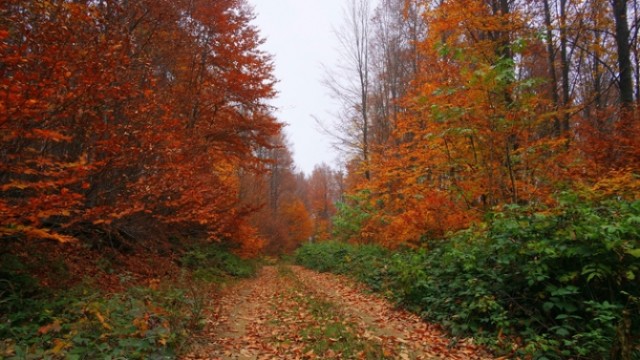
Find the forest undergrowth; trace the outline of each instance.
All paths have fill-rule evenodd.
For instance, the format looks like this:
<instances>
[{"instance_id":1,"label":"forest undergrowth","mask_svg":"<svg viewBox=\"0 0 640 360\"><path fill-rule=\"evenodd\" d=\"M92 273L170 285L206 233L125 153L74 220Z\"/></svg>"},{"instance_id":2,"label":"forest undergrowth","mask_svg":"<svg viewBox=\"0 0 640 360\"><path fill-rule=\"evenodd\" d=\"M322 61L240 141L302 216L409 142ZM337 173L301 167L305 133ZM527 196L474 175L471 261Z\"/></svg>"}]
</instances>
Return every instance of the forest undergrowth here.
<instances>
[{"instance_id":1,"label":"forest undergrowth","mask_svg":"<svg viewBox=\"0 0 640 360\"><path fill-rule=\"evenodd\" d=\"M136 257L111 248L93 249L74 246L62 248L56 244L9 244L0 255L0 359L129 359L174 358L190 348L193 336L203 329L209 309L216 293L223 284L254 275L258 261L241 259L219 244L204 244L180 245L166 254L136 249ZM43 247L51 251L43 253Z\"/></svg>"},{"instance_id":2,"label":"forest undergrowth","mask_svg":"<svg viewBox=\"0 0 640 360\"><path fill-rule=\"evenodd\" d=\"M442 324L454 336L471 336L500 355L511 358L559 359L640 359L640 283L640 202L614 198L604 199L585 198L574 193L566 193L559 198L557 207L546 209L511 205L496 213L489 214L483 222L457 233L442 241L432 240L425 247L389 250L377 245L353 244L342 242L322 242L303 245L296 253L296 262L311 269L349 275L426 319Z\"/></svg>"}]
</instances>

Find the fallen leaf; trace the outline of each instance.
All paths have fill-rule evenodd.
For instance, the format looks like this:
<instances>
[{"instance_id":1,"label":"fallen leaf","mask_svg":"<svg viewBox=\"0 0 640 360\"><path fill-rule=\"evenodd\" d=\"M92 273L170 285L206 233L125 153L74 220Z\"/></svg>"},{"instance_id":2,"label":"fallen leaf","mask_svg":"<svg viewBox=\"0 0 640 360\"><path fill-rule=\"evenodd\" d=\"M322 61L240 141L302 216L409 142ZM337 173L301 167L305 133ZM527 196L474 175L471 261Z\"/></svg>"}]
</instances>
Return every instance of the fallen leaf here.
<instances>
[{"instance_id":1,"label":"fallen leaf","mask_svg":"<svg viewBox=\"0 0 640 360\"><path fill-rule=\"evenodd\" d=\"M46 325L42 326L38 329L38 333L42 335L46 334L50 332L59 332L61 329L61 324L59 320L55 320L53 323Z\"/></svg>"}]
</instances>

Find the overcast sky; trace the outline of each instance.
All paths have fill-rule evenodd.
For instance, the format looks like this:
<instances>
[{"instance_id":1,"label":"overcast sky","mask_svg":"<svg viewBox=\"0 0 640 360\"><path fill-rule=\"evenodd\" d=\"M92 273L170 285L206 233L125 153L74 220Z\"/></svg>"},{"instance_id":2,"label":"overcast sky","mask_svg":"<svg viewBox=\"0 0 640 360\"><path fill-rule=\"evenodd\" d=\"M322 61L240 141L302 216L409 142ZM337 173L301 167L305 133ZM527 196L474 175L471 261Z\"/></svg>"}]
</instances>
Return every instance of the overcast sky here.
<instances>
[{"instance_id":1,"label":"overcast sky","mask_svg":"<svg viewBox=\"0 0 640 360\"><path fill-rule=\"evenodd\" d=\"M341 23L343 0L247 0L254 7L256 18L254 23L260 30L262 37L267 39L263 49L273 55L276 67L275 76L280 82L276 85L280 95L272 104L280 109L275 115L282 121L288 124L286 130L297 169L302 170L309 176L315 165L323 162L335 166L337 153L331 148L331 140L319 130L312 117L314 115L321 119L329 120L337 105L332 101L322 83L324 75L321 65L332 66L338 61L336 38L332 30Z\"/></svg>"}]
</instances>

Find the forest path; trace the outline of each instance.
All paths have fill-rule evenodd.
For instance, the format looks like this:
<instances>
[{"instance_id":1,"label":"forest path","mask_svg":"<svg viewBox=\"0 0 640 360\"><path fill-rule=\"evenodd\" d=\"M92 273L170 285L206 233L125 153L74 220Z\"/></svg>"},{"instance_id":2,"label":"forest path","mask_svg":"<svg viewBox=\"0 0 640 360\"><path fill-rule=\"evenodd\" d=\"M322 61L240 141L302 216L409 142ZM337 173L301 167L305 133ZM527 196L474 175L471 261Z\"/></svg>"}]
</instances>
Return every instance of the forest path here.
<instances>
[{"instance_id":1,"label":"forest path","mask_svg":"<svg viewBox=\"0 0 640 360\"><path fill-rule=\"evenodd\" d=\"M454 346L450 346L450 341L438 327L423 322L415 315L395 308L386 300L376 295L366 293L365 289L345 277L311 271L297 266L280 265L264 267L256 278L242 281L223 291L221 298L214 301L216 305L208 319L207 340L183 360L209 359L490 359L490 357L468 341L459 342Z\"/></svg>"}]
</instances>

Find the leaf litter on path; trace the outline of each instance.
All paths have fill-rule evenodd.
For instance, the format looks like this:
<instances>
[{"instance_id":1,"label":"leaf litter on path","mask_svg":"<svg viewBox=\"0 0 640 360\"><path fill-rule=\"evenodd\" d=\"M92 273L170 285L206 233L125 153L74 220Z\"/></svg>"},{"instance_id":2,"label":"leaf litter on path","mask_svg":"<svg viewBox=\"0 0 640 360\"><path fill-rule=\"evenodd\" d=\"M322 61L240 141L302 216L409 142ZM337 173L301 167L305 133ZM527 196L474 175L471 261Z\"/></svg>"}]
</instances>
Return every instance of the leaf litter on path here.
<instances>
[{"instance_id":1,"label":"leaf litter on path","mask_svg":"<svg viewBox=\"0 0 640 360\"><path fill-rule=\"evenodd\" d=\"M458 342L454 347L439 327L425 323L418 316L396 308L386 300L378 296L364 292L362 288L347 278L330 274L321 274L298 266L264 266L258 277L240 282L222 292L208 319L204 337L189 355L184 356L183 360L228 359L455 359L491 359L489 355L469 340Z\"/></svg>"}]
</instances>

